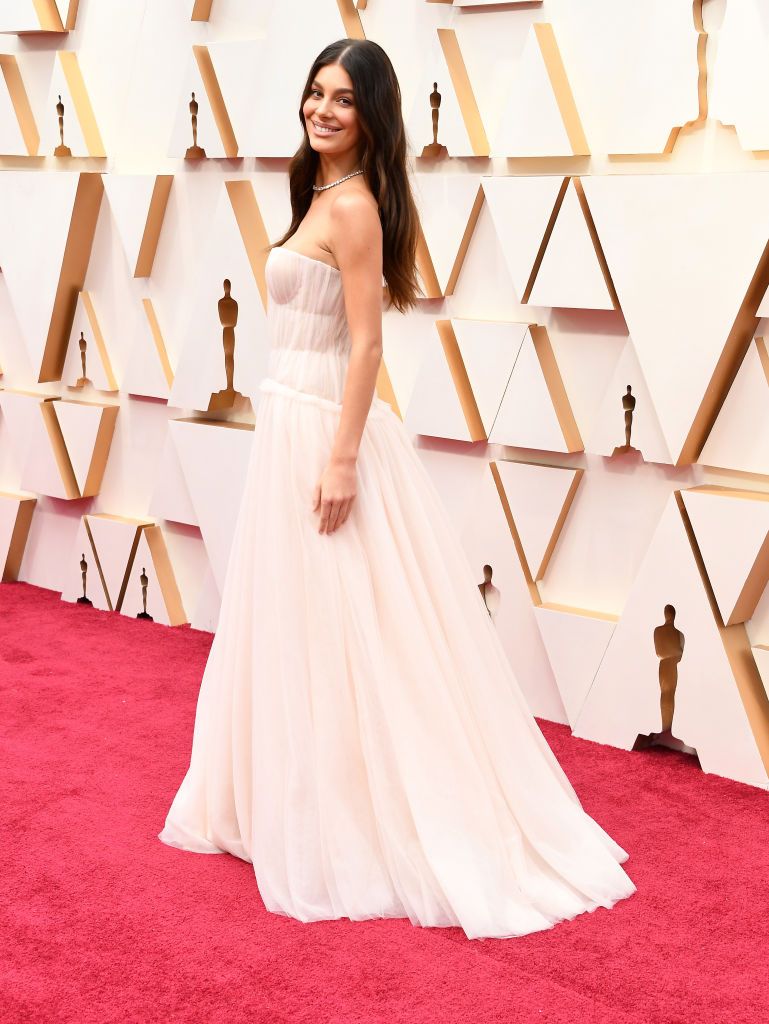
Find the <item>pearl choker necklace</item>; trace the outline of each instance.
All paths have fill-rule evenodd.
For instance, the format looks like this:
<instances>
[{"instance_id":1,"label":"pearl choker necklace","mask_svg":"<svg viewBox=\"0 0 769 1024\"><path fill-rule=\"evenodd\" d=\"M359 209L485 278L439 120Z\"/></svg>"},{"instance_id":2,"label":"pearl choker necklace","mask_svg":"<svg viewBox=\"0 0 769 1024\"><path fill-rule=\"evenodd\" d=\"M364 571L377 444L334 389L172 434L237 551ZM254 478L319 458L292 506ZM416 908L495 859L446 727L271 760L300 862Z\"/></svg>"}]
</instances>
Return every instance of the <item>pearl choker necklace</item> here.
<instances>
[{"instance_id":1,"label":"pearl choker necklace","mask_svg":"<svg viewBox=\"0 0 769 1024\"><path fill-rule=\"evenodd\" d=\"M313 185L312 188L315 191L320 191L328 189L335 186L344 181L358 174L364 173L362 169L359 169L346 175L335 181L325 185Z\"/></svg>"}]
</instances>

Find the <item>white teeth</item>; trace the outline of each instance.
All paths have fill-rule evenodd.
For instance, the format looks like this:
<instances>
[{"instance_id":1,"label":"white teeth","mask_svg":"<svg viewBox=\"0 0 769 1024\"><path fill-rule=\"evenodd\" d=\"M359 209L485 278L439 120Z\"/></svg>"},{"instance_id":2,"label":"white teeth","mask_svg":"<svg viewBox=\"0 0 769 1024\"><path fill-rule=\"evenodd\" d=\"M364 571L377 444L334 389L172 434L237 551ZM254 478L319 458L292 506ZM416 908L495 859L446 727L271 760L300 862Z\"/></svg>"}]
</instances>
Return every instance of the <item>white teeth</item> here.
<instances>
[{"instance_id":1,"label":"white teeth","mask_svg":"<svg viewBox=\"0 0 769 1024\"><path fill-rule=\"evenodd\" d=\"M318 125L317 123L313 122L316 131L328 134L333 133L340 129L323 126Z\"/></svg>"}]
</instances>

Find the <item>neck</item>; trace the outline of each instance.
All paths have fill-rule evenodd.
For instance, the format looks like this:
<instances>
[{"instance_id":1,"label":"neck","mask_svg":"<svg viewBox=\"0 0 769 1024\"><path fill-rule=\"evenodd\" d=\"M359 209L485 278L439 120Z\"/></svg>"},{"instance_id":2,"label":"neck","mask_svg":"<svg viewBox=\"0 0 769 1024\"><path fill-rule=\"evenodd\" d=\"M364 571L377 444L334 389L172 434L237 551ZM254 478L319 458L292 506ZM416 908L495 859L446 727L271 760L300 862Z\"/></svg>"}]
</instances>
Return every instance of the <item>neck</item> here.
<instances>
[{"instance_id":1,"label":"neck","mask_svg":"<svg viewBox=\"0 0 769 1024\"><path fill-rule=\"evenodd\" d=\"M355 171L359 166L359 157L355 154L344 153L337 156L327 156L319 153L319 161L318 172L315 184L327 184Z\"/></svg>"}]
</instances>

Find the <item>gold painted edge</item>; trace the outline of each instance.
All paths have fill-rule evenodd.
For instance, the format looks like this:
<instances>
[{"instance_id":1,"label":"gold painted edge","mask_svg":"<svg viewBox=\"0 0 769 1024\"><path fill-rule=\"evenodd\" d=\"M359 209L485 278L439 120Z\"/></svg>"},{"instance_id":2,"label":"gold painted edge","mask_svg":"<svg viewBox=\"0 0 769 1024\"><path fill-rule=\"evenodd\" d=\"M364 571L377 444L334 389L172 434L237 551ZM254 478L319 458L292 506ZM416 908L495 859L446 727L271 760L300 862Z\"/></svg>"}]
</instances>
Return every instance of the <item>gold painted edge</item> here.
<instances>
[{"instance_id":1,"label":"gold painted edge","mask_svg":"<svg viewBox=\"0 0 769 1024\"><path fill-rule=\"evenodd\" d=\"M697 462L750 346L760 319L757 315L758 307L769 286L769 240L764 248L706 389L675 465L680 466Z\"/></svg>"},{"instance_id":2,"label":"gold painted edge","mask_svg":"<svg viewBox=\"0 0 769 1024\"><path fill-rule=\"evenodd\" d=\"M399 418L403 419L398 402L384 358L382 358L379 366L376 383L376 390L377 396L388 403Z\"/></svg>"},{"instance_id":3,"label":"gold painted edge","mask_svg":"<svg viewBox=\"0 0 769 1024\"><path fill-rule=\"evenodd\" d=\"M584 451L584 446L567 394L554 353L547 329L542 325L529 325L529 330L556 416L568 451L573 452Z\"/></svg>"},{"instance_id":4,"label":"gold painted edge","mask_svg":"<svg viewBox=\"0 0 769 1024\"><path fill-rule=\"evenodd\" d=\"M193 45L192 49L217 128L226 156L231 159L238 157L239 147L219 83L208 47L204 45Z\"/></svg>"},{"instance_id":5,"label":"gold painted edge","mask_svg":"<svg viewBox=\"0 0 769 1024\"><path fill-rule=\"evenodd\" d=\"M566 495L552 532L546 549L535 577L537 581L543 579L555 548L559 539L585 471L582 467L572 470L574 476ZM550 467L563 471L565 467Z\"/></svg>"},{"instance_id":6,"label":"gold painted edge","mask_svg":"<svg viewBox=\"0 0 769 1024\"><path fill-rule=\"evenodd\" d=\"M268 255L269 239L252 183L249 179L239 179L224 182L233 211L265 311L268 306L268 296L266 280L266 263Z\"/></svg>"},{"instance_id":7,"label":"gold painted edge","mask_svg":"<svg viewBox=\"0 0 769 1024\"><path fill-rule=\"evenodd\" d=\"M151 276L152 270L174 177L172 174L156 174L148 212L133 274L134 278L143 278Z\"/></svg>"},{"instance_id":8,"label":"gold painted edge","mask_svg":"<svg viewBox=\"0 0 769 1024\"><path fill-rule=\"evenodd\" d=\"M680 490L675 490L674 495L700 576L716 623L749 724L765 769L769 776L769 699L752 652L746 628L743 623L725 625L721 616L712 586L708 577L704 561Z\"/></svg>"},{"instance_id":9,"label":"gold painted edge","mask_svg":"<svg viewBox=\"0 0 769 1024\"><path fill-rule=\"evenodd\" d=\"M72 465L58 418L54 407L60 399L47 399L40 402L39 406L61 481L68 499L76 499L82 497Z\"/></svg>"},{"instance_id":10,"label":"gold painted edge","mask_svg":"<svg viewBox=\"0 0 769 1024\"><path fill-rule=\"evenodd\" d=\"M113 371L109 355L89 291L82 291L81 297L102 364L108 382L109 390L118 392L119 388Z\"/></svg>"},{"instance_id":11,"label":"gold painted edge","mask_svg":"<svg viewBox=\"0 0 769 1024\"><path fill-rule=\"evenodd\" d=\"M94 172L83 172L79 176L72 208L70 223L60 269L60 274L52 309L51 318L42 356L38 383L61 380L64 361L74 318L78 295L83 291L104 188L101 174Z\"/></svg>"},{"instance_id":12,"label":"gold painted edge","mask_svg":"<svg viewBox=\"0 0 769 1024\"><path fill-rule=\"evenodd\" d=\"M37 501L36 497L17 496L0 493L0 498L17 501L17 511L2 569L1 582L13 582L17 581L31 525L33 514Z\"/></svg>"},{"instance_id":13,"label":"gold painted edge","mask_svg":"<svg viewBox=\"0 0 769 1024\"><path fill-rule=\"evenodd\" d=\"M213 0L194 0L193 8L190 20L193 22L205 22L209 20L213 3Z\"/></svg>"},{"instance_id":14,"label":"gold painted edge","mask_svg":"<svg viewBox=\"0 0 769 1024\"><path fill-rule=\"evenodd\" d=\"M41 31L61 33L66 31L57 6L54 0L32 0L33 5L40 27Z\"/></svg>"},{"instance_id":15,"label":"gold painted edge","mask_svg":"<svg viewBox=\"0 0 769 1024\"><path fill-rule=\"evenodd\" d=\"M76 53L72 51L61 51L57 53L74 106L89 156L103 158L107 155L98 126L95 115L80 67Z\"/></svg>"},{"instance_id":16,"label":"gold painted edge","mask_svg":"<svg viewBox=\"0 0 769 1024\"><path fill-rule=\"evenodd\" d=\"M122 607L134 561L142 533L147 528L140 524L135 530L132 538L127 560L120 586L118 597L115 608L118 612L122 611Z\"/></svg>"},{"instance_id":17,"label":"gold painted edge","mask_svg":"<svg viewBox=\"0 0 769 1024\"><path fill-rule=\"evenodd\" d=\"M100 560L88 520L88 514L82 516L85 531L91 547L91 552L95 561L99 577L107 604L110 611L114 611L114 606L108 591L106 580L102 569Z\"/></svg>"},{"instance_id":18,"label":"gold painted edge","mask_svg":"<svg viewBox=\"0 0 769 1024\"><path fill-rule=\"evenodd\" d=\"M478 188L463 234L446 286L445 295L453 294L455 286L461 271L467 252L471 238L474 233L481 210L485 200L485 195L480 181Z\"/></svg>"},{"instance_id":19,"label":"gold painted edge","mask_svg":"<svg viewBox=\"0 0 769 1024\"><path fill-rule=\"evenodd\" d=\"M174 380L174 374L171 366L166 347L151 298L143 298L142 302L145 313L150 329L161 366L169 389L172 387Z\"/></svg>"},{"instance_id":20,"label":"gold painted edge","mask_svg":"<svg viewBox=\"0 0 769 1024\"><path fill-rule=\"evenodd\" d=\"M184 625L188 621L163 533L159 526L155 525L146 528L144 532L153 562L156 575L161 591L169 621L172 626Z\"/></svg>"},{"instance_id":21,"label":"gold painted edge","mask_svg":"<svg viewBox=\"0 0 769 1024\"><path fill-rule=\"evenodd\" d=\"M477 404L452 323L450 319L438 319L435 324L450 372L456 393L459 399L466 425L472 441L486 441L487 437Z\"/></svg>"},{"instance_id":22,"label":"gold painted edge","mask_svg":"<svg viewBox=\"0 0 769 1024\"><path fill-rule=\"evenodd\" d=\"M0 54L0 71L2 72L28 156L37 156L39 152L40 138L32 109L15 54Z\"/></svg>"},{"instance_id":23,"label":"gold painted edge","mask_svg":"<svg viewBox=\"0 0 769 1024\"><path fill-rule=\"evenodd\" d=\"M570 179L566 175L563 179L557 195L530 273L528 280L521 298L521 304L528 303L542 262L565 197Z\"/></svg>"},{"instance_id":24,"label":"gold painted edge","mask_svg":"<svg viewBox=\"0 0 769 1024\"><path fill-rule=\"evenodd\" d=\"M358 11L366 8L365 2L358 2L357 9L353 0L337 0L337 5L347 38L364 39L365 35L362 23Z\"/></svg>"},{"instance_id":25,"label":"gold painted edge","mask_svg":"<svg viewBox=\"0 0 769 1024\"><path fill-rule=\"evenodd\" d=\"M568 136L573 156L590 156L590 151L565 68L555 36L552 24L540 22L533 25L534 30L563 124Z\"/></svg>"},{"instance_id":26,"label":"gold painted edge","mask_svg":"<svg viewBox=\"0 0 769 1024\"><path fill-rule=\"evenodd\" d=\"M497 460L490 460L489 466L510 532L520 565L533 604L536 608L542 605L541 597L536 583L531 574L520 537L512 514L497 464Z\"/></svg>"},{"instance_id":27,"label":"gold painted edge","mask_svg":"<svg viewBox=\"0 0 769 1024\"><path fill-rule=\"evenodd\" d=\"M603 249L592 214L590 210L586 195L580 178L575 176L572 179L577 197L586 223L600 269L603 275L605 284L615 310L620 310L620 305L609 267Z\"/></svg>"},{"instance_id":28,"label":"gold painted edge","mask_svg":"<svg viewBox=\"0 0 769 1024\"><path fill-rule=\"evenodd\" d=\"M94 496L99 493L108 459L118 413L120 407L116 405L103 405L101 411L96 438L90 461L83 492L84 497Z\"/></svg>"},{"instance_id":29,"label":"gold painted edge","mask_svg":"<svg viewBox=\"0 0 769 1024\"><path fill-rule=\"evenodd\" d=\"M481 120L480 113L459 45L455 30L448 28L438 28L437 33L446 62L468 136L475 156L489 156L490 152L488 140Z\"/></svg>"}]
</instances>

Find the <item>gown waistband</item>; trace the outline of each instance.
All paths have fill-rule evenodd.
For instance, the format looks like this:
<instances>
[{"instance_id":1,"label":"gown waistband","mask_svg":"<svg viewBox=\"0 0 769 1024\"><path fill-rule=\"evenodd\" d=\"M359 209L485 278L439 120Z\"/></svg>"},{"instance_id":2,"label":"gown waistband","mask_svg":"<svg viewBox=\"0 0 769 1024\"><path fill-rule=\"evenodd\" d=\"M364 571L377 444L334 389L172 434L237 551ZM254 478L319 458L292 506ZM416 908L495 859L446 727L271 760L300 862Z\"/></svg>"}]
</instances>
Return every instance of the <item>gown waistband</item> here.
<instances>
[{"instance_id":1,"label":"gown waistband","mask_svg":"<svg viewBox=\"0 0 769 1024\"><path fill-rule=\"evenodd\" d=\"M321 408L340 413L343 404L317 394L300 390L285 384L270 377L263 377L259 385L259 389L283 395L287 397L313 404ZM367 418L381 418L388 413L392 413L392 409L387 402L374 394Z\"/></svg>"}]
</instances>

